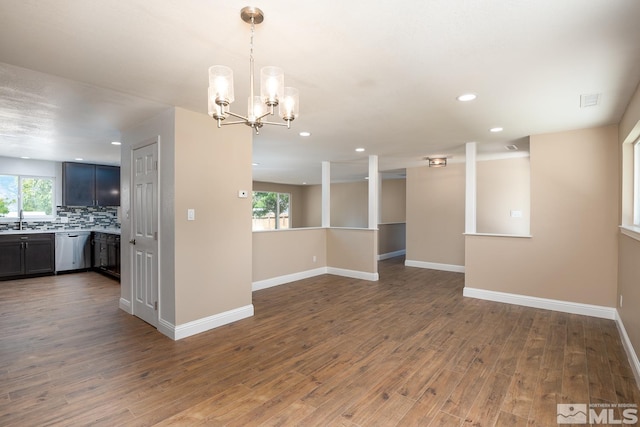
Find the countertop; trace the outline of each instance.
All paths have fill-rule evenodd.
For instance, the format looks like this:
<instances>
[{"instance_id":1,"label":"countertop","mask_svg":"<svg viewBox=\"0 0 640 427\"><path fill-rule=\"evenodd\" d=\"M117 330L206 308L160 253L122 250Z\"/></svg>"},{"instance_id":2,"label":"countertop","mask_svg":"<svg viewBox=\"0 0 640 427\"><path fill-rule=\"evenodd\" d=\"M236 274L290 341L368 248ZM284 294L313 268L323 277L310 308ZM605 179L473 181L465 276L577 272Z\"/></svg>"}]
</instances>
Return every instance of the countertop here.
<instances>
[{"instance_id":1,"label":"countertop","mask_svg":"<svg viewBox=\"0 0 640 427\"><path fill-rule=\"evenodd\" d=\"M81 231L98 232L121 235L121 229L111 228L107 229L103 228L91 228L89 229L70 229L48 230L8 230L0 231L0 235L32 234L56 233L83 232Z\"/></svg>"}]
</instances>

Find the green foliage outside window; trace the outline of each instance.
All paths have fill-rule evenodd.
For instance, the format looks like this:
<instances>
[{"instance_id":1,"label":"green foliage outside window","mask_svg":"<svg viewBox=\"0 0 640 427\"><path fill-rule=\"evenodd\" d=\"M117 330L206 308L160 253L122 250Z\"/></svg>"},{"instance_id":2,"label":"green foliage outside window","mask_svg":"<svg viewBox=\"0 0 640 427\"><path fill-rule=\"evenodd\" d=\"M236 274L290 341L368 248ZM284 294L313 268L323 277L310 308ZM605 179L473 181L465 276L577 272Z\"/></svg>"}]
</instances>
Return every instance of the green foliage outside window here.
<instances>
[{"instance_id":1,"label":"green foliage outside window","mask_svg":"<svg viewBox=\"0 0 640 427\"><path fill-rule=\"evenodd\" d=\"M288 193L266 192L253 192L253 209L254 229L272 229L289 228L289 221L290 196ZM261 226L256 226L256 219L268 220L260 222Z\"/></svg>"},{"instance_id":2,"label":"green foliage outside window","mask_svg":"<svg viewBox=\"0 0 640 427\"><path fill-rule=\"evenodd\" d=\"M32 177L13 175L0 175L0 217L14 218L18 218L21 209L24 213L24 217L40 217L53 215L55 191L54 190L54 179L47 177Z\"/></svg>"}]
</instances>

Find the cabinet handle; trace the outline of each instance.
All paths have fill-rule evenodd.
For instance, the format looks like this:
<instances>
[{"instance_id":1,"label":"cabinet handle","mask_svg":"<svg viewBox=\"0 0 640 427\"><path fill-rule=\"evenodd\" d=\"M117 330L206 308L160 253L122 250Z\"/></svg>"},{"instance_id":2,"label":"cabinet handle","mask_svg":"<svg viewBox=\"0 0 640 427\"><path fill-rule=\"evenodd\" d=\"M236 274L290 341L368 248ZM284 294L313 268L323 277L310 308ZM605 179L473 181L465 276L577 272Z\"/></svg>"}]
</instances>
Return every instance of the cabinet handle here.
<instances>
[{"instance_id":1,"label":"cabinet handle","mask_svg":"<svg viewBox=\"0 0 640 427\"><path fill-rule=\"evenodd\" d=\"M135 245L136 243L136 239L132 239L128 242L131 244Z\"/></svg>"}]
</instances>

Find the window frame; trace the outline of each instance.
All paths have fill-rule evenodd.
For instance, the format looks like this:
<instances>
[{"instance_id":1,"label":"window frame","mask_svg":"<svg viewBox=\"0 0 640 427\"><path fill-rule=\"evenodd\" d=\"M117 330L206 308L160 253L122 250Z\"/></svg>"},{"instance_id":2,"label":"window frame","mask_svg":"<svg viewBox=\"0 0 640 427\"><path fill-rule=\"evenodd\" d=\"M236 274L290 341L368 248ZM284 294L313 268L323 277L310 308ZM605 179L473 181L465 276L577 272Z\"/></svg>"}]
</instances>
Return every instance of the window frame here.
<instances>
[{"instance_id":1,"label":"window frame","mask_svg":"<svg viewBox=\"0 0 640 427\"><path fill-rule=\"evenodd\" d=\"M633 226L640 226L640 138L637 141L633 143Z\"/></svg>"},{"instance_id":2,"label":"window frame","mask_svg":"<svg viewBox=\"0 0 640 427\"><path fill-rule=\"evenodd\" d=\"M253 200L255 193L271 193L277 195L276 204L275 221L275 228L262 229L258 229L254 228L253 220L262 218L255 217L252 204L252 231L265 231L286 230L291 229L291 208L292 196L290 192L284 192L261 190L252 190L252 200ZM280 210L280 196L285 194L288 198L288 203L286 212L288 212L288 223L286 228L280 227L280 216L282 212Z\"/></svg>"},{"instance_id":3,"label":"window frame","mask_svg":"<svg viewBox=\"0 0 640 427\"><path fill-rule=\"evenodd\" d=\"M50 221L56 218L56 176L49 176L26 174L22 174L0 173L0 175L7 176L18 177L17 209L16 216L0 216L0 222L20 222L20 212L23 208L23 181L29 179L42 179L51 181L51 215L45 215L23 215L22 221L26 222L33 221Z\"/></svg>"}]
</instances>

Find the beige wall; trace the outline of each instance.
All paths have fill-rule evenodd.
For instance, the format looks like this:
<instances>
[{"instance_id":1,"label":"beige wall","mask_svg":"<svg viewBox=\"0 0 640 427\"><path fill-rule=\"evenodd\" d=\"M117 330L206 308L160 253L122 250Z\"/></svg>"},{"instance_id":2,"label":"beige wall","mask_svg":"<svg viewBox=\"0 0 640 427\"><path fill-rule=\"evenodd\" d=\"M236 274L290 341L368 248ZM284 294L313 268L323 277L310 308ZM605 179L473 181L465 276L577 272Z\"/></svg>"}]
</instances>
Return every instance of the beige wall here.
<instances>
[{"instance_id":1,"label":"beige wall","mask_svg":"<svg viewBox=\"0 0 640 427\"><path fill-rule=\"evenodd\" d=\"M473 236L466 236L466 271L465 286L482 289L603 306L616 307L616 295L618 240L618 211L619 199L618 184L619 168L617 152L617 125L597 128L534 136L531 137L531 239Z\"/></svg>"},{"instance_id":2,"label":"beige wall","mask_svg":"<svg viewBox=\"0 0 640 427\"><path fill-rule=\"evenodd\" d=\"M407 197L406 212L406 256L406 260L461 266L465 264L464 228L465 194L464 164L457 164L453 163L444 168L419 167L407 169L406 190Z\"/></svg>"},{"instance_id":3,"label":"beige wall","mask_svg":"<svg viewBox=\"0 0 640 427\"><path fill-rule=\"evenodd\" d=\"M122 139L121 178L121 208L122 216L121 229L122 241L126 242L132 237L131 230L131 222L129 218L131 190L130 182L131 176L131 158L130 151L133 146L151 141L158 141L159 173L159 239L158 243L160 247L158 284L159 288L159 319L175 325L176 304L175 295L176 291L175 274L175 229L174 200L175 192L174 188L175 110L171 108L156 116L124 131ZM131 262L131 246L127 244L121 244L121 299L132 303Z\"/></svg>"},{"instance_id":4,"label":"beige wall","mask_svg":"<svg viewBox=\"0 0 640 427\"><path fill-rule=\"evenodd\" d=\"M623 307L618 307L618 311L637 356L640 352L640 293L640 241L624 235L619 234L619 255L617 301L623 296ZM633 222L633 147L631 143L640 137L640 88L639 86L624 114L619 127L619 145L622 165L621 188L622 203L621 208L621 224L630 226Z\"/></svg>"},{"instance_id":5,"label":"beige wall","mask_svg":"<svg viewBox=\"0 0 640 427\"><path fill-rule=\"evenodd\" d=\"M290 203L291 208L290 213L290 227L295 228L304 227L305 217L304 206L305 208L304 197L304 188L303 186L253 181L253 191L261 191L285 193L289 193L291 198Z\"/></svg>"},{"instance_id":6,"label":"beige wall","mask_svg":"<svg viewBox=\"0 0 640 427\"><path fill-rule=\"evenodd\" d=\"M619 278L618 295L623 295L623 305L617 309L627 332L637 354L640 349L640 264L640 242L625 235L619 235Z\"/></svg>"},{"instance_id":7,"label":"beige wall","mask_svg":"<svg viewBox=\"0 0 640 427\"><path fill-rule=\"evenodd\" d=\"M337 183L331 184L330 194L331 222L331 227L351 227L368 228L368 181L360 181L362 182L342 183Z\"/></svg>"},{"instance_id":8,"label":"beige wall","mask_svg":"<svg viewBox=\"0 0 640 427\"><path fill-rule=\"evenodd\" d=\"M253 282L259 281L306 271L327 266L326 251L326 230L321 228L309 228L305 229L299 229L253 232L253 261L252 278Z\"/></svg>"},{"instance_id":9,"label":"beige wall","mask_svg":"<svg viewBox=\"0 0 640 427\"><path fill-rule=\"evenodd\" d=\"M176 297L176 325L182 324L252 304L251 289L252 236L251 225L251 198L237 198L238 190L252 190L252 138L251 129L243 126L224 127L217 130L215 123L208 116L176 108L175 147L175 267ZM187 221L187 211L190 207L196 210L195 221Z\"/></svg>"},{"instance_id":10,"label":"beige wall","mask_svg":"<svg viewBox=\"0 0 640 427\"><path fill-rule=\"evenodd\" d=\"M401 222L397 223L378 224L378 254L381 255L392 253L406 249L406 223Z\"/></svg>"},{"instance_id":11,"label":"beige wall","mask_svg":"<svg viewBox=\"0 0 640 427\"><path fill-rule=\"evenodd\" d=\"M388 179L382 180L381 187L381 194L380 207L381 205L380 223L402 223L406 221L406 179Z\"/></svg>"},{"instance_id":12,"label":"beige wall","mask_svg":"<svg viewBox=\"0 0 640 427\"><path fill-rule=\"evenodd\" d=\"M331 229L325 229L327 233L327 263L328 267L344 269L362 272L377 273L377 231L369 229Z\"/></svg>"},{"instance_id":13,"label":"beige wall","mask_svg":"<svg viewBox=\"0 0 640 427\"><path fill-rule=\"evenodd\" d=\"M483 233L529 235L530 221L530 164L529 157L518 157L505 159L480 161L476 162L477 180L477 233ZM522 217L511 217L511 210L517 210L522 213Z\"/></svg>"},{"instance_id":14,"label":"beige wall","mask_svg":"<svg viewBox=\"0 0 640 427\"><path fill-rule=\"evenodd\" d=\"M310 186L305 186L302 192L303 218L300 227L320 227L322 224L322 189L320 185L312 185Z\"/></svg>"}]
</instances>

